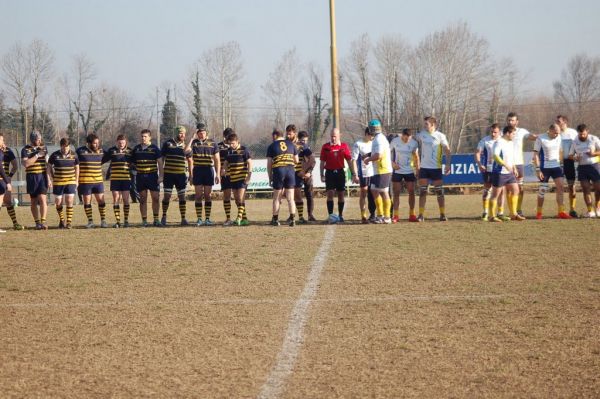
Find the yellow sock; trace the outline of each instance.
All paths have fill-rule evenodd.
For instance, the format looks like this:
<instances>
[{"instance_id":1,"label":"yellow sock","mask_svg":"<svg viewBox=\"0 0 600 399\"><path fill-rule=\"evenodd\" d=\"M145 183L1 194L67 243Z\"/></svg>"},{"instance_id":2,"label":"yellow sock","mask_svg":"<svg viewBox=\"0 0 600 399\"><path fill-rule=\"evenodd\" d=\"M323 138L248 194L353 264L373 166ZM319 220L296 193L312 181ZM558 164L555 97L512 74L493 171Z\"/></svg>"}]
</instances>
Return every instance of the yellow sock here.
<instances>
[{"instance_id":1,"label":"yellow sock","mask_svg":"<svg viewBox=\"0 0 600 399\"><path fill-rule=\"evenodd\" d=\"M381 196L378 196L375 200L376 210L377 216L383 216L383 200Z\"/></svg>"},{"instance_id":2,"label":"yellow sock","mask_svg":"<svg viewBox=\"0 0 600 399\"><path fill-rule=\"evenodd\" d=\"M592 212L593 211L593 207L590 203L590 205L587 205L587 208L588 212Z\"/></svg>"},{"instance_id":3,"label":"yellow sock","mask_svg":"<svg viewBox=\"0 0 600 399\"><path fill-rule=\"evenodd\" d=\"M388 198L383 200L383 209L384 217L388 218L390 217L392 201Z\"/></svg>"},{"instance_id":4,"label":"yellow sock","mask_svg":"<svg viewBox=\"0 0 600 399\"><path fill-rule=\"evenodd\" d=\"M519 211L522 211L522 205L524 196L524 192L522 190L522 186L520 186L519 189L520 190L518 196L516 203L516 207L515 209Z\"/></svg>"},{"instance_id":5,"label":"yellow sock","mask_svg":"<svg viewBox=\"0 0 600 399\"><path fill-rule=\"evenodd\" d=\"M363 210L361 213L361 217L363 218L367 218L367 210Z\"/></svg>"},{"instance_id":6,"label":"yellow sock","mask_svg":"<svg viewBox=\"0 0 600 399\"><path fill-rule=\"evenodd\" d=\"M570 198L570 209L571 211L575 210L576 202L576 198L574 197L572 198Z\"/></svg>"},{"instance_id":7,"label":"yellow sock","mask_svg":"<svg viewBox=\"0 0 600 399\"><path fill-rule=\"evenodd\" d=\"M559 203L558 208L558 212L561 213L565 211L565 207L564 205L560 205Z\"/></svg>"},{"instance_id":8,"label":"yellow sock","mask_svg":"<svg viewBox=\"0 0 600 399\"><path fill-rule=\"evenodd\" d=\"M496 216L497 208L497 200L490 200L490 216L494 217Z\"/></svg>"},{"instance_id":9,"label":"yellow sock","mask_svg":"<svg viewBox=\"0 0 600 399\"><path fill-rule=\"evenodd\" d=\"M504 206L502 205L503 206L499 206L498 209L498 214L503 215L504 213ZM495 216L494 214L493 216Z\"/></svg>"},{"instance_id":10,"label":"yellow sock","mask_svg":"<svg viewBox=\"0 0 600 399\"><path fill-rule=\"evenodd\" d=\"M513 209L516 208L516 202L512 193L508 193L507 196L507 201L510 215L512 216L517 212L513 212Z\"/></svg>"},{"instance_id":11,"label":"yellow sock","mask_svg":"<svg viewBox=\"0 0 600 399\"><path fill-rule=\"evenodd\" d=\"M439 207L439 210L441 215L445 215L445 207Z\"/></svg>"},{"instance_id":12,"label":"yellow sock","mask_svg":"<svg viewBox=\"0 0 600 399\"><path fill-rule=\"evenodd\" d=\"M489 208L490 200L486 199L484 200L483 201L483 212L486 213L487 213Z\"/></svg>"},{"instance_id":13,"label":"yellow sock","mask_svg":"<svg viewBox=\"0 0 600 399\"><path fill-rule=\"evenodd\" d=\"M423 207L419 207L419 213L420 215L424 215L425 208Z\"/></svg>"},{"instance_id":14,"label":"yellow sock","mask_svg":"<svg viewBox=\"0 0 600 399\"><path fill-rule=\"evenodd\" d=\"M537 213L540 213L541 215L543 208L543 207L538 206L537 209Z\"/></svg>"},{"instance_id":15,"label":"yellow sock","mask_svg":"<svg viewBox=\"0 0 600 399\"><path fill-rule=\"evenodd\" d=\"M416 213L414 208L411 208L409 211L409 216L416 216Z\"/></svg>"}]
</instances>

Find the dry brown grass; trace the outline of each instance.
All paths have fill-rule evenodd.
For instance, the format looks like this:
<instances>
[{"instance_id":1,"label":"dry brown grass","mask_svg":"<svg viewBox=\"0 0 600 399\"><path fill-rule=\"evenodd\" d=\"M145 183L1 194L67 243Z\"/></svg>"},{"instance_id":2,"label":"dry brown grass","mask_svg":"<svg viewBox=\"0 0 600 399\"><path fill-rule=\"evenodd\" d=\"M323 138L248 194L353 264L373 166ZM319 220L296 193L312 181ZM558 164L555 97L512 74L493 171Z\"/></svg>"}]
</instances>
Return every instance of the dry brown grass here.
<instances>
[{"instance_id":1,"label":"dry brown grass","mask_svg":"<svg viewBox=\"0 0 600 399\"><path fill-rule=\"evenodd\" d=\"M310 316L298 362L284 392L284 397L596 397L600 396L600 264L598 260L599 221L531 221L498 225L461 218L476 217L479 211L477 196L449 197L449 215L460 218L445 224L433 222L387 226L337 226L333 245ZM0 396L117 397L255 397L276 360L295 300L300 293L325 229L320 225L275 228L259 225L242 228L186 228L9 232L1 236L0 294ZM248 201L250 219L268 221L270 201ZM346 216L356 215L355 199L350 199ZM215 220L222 220L221 202L215 202ZM178 221L177 204L171 204L171 221ZM82 208L76 209L77 222L83 224ZM324 202L318 200L318 215L323 217ZM137 207L133 206L133 222L139 221ZM6 225L6 211L1 212L0 223ZM547 208L552 214L555 206L549 201ZM192 219L193 209L189 202L188 216ZM19 209L23 221L26 209Z\"/></svg>"}]
</instances>

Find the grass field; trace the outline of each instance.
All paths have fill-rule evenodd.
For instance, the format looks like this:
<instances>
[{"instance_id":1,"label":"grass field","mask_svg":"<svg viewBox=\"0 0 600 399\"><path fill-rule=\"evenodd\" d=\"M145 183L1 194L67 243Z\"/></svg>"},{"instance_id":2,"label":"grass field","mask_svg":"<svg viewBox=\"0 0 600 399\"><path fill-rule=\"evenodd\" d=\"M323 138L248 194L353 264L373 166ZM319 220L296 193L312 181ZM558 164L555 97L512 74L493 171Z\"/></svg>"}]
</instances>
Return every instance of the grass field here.
<instances>
[{"instance_id":1,"label":"grass field","mask_svg":"<svg viewBox=\"0 0 600 399\"><path fill-rule=\"evenodd\" d=\"M248 200L248 217L256 223L248 227L93 229L8 232L0 236L0 397L271 397L294 398L355 397L600 397L600 220L543 220L495 224L479 222L479 196L448 196L449 223L431 221L421 224L359 225L354 221L334 227L321 223L294 227L269 227L270 200ZM357 219L357 199L350 198L345 217ZM223 220L222 203L214 202L214 220ZM32 224L27 208L19 208L19 220ZM174 224L178 221L177 203L173 201L169 214ZM325 200L317 200L317 216L324 219ZM76 207L76 224L84 225L83 208ZM534 195L526 197L527 215L532 215ZM0 227L9 228L5 209L0 214ZM553 216L556 206L549 199L545 213ZM133 205L132 222L140 222L137 205ZM51 207L49 223L56 225L56 213ZM188 203L188 218L193 219L193 203ZM435 203L430 200L431 216L435 217Z\"/></svg>"}]
</instances>

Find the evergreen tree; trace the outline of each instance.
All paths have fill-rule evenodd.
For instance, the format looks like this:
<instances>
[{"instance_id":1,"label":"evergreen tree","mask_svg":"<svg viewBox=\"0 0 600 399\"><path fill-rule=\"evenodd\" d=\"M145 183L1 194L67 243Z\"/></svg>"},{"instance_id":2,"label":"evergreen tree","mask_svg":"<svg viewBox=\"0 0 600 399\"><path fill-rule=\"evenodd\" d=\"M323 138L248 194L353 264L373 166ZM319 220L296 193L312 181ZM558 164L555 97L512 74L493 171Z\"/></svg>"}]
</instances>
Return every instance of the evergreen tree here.
<instances>
[{"instance_id":1,"label":"evergreen tree","mask_svg":"<svg viewBox=\"0 0 600 399\"><path fill-rule=\"evenodd\" d=\"M175 130L177 118L177 109L175 103L171 100L170 95L170 90L167 90L166 101L163 106L162 113L162 121L160 127L160 132L165 138L173 136Z\"/></svg>"}]
</instances>

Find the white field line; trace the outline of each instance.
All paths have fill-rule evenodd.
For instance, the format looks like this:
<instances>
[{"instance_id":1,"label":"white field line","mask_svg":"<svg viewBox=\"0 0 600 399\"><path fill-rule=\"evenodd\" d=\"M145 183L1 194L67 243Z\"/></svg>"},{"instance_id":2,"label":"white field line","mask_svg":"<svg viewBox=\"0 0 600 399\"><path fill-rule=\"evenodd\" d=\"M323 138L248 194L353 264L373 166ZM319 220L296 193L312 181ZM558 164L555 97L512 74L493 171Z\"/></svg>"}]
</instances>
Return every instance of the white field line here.
<instances>
[{"instance_id":1,"label":"white field line","mask_svg":"<svg viewBox=\"0 0 600 399\"><path fill-rule=\"evenodd\" d=\"M335 230L333 226L329 226L326 230L323 240L312 264L305 286L292 311L291 316L285 336L283 344L278 354L276 362L271 370L267 379L261 388L258 398L263 399L269 399L278 398L282 392L286 381L293 369L300 349L304 339L304 331L305 325L308 319L308 313L311 303L316 295L321 275L326 263L333 240Z\"/></svg>"},{"instance_id":2,"label":"white field line","mask_svg":"<svg viewBox=\"0 0 600 399\"><path fill-rule=\"evenodd\" d=\"M60 302L56 303L52 302L28 303L6 303L0 304L0 308L66 308L121 307L152 306L160 305L171 306L201 306L224 305L244 305L248 306L257 305L282 305L293 303L293 299L229 299L194 301L122 301L88 302ZM407 295L365 298L333 298L313 299L312 302L317 303L371 303L394 302L415 302L422 301L426 302L441 301L482 301L500 299L511 297L524 297L521 295L497 294L471 294L469 295Z\"/></svg>"}]
</instances>

